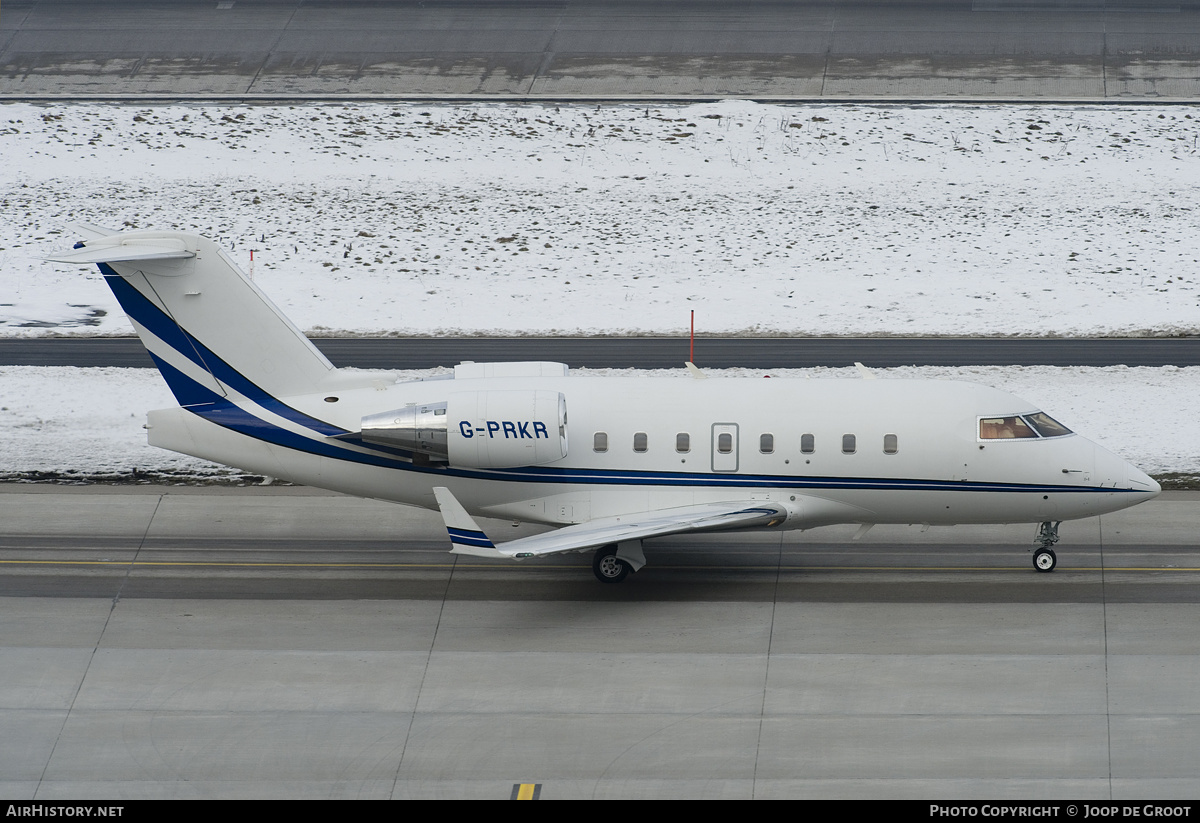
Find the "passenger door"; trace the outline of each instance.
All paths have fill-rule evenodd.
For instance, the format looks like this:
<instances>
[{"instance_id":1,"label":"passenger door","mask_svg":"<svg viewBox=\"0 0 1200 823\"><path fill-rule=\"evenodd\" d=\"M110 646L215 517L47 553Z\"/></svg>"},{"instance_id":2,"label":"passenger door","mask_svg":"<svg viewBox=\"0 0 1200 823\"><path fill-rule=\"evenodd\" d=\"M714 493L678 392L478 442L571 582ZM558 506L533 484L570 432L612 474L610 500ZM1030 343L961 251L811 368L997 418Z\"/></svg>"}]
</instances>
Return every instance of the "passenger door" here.
<instances>
[{"instance_id":1,"label":"passenger door","mask_svg":"<svg viewBox=\"0 0 1200 823\"><path fill-rule=\"evenodd\" d=\"M737 472L739 467L739 428L737 424L729 423L717 423L712 426L711 442L712 452L712 472Z\"/></svg>"}]
</instances>

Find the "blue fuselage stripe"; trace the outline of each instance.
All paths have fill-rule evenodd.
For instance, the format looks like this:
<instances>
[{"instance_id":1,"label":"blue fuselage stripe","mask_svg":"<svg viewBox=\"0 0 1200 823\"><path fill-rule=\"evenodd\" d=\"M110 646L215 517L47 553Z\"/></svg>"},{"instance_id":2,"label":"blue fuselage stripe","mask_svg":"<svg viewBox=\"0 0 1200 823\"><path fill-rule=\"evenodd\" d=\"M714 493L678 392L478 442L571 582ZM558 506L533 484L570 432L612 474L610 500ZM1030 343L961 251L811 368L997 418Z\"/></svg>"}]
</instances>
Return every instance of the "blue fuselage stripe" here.
<instances>
[{"instance_id":1,"label":"blue fuselage stripe","mask_svg":"<svg viewBox=\"0 0 1200 823\"><path fill-rule=\"evenodd\" d=\"M109 266L102 263L98 266L126 314L148 330L170 347L200 367L208 371L218 380L274 414L324 435L345 434L347 430L301 412L278 400L235 369L180 326L140 291ZM189 405L177 394L182 405ZM175 386L168 382L174 392Z\"/></svg>"},{"instance_id":2,"label":"blue fuselage stripe","mask_svg":"<svg viewBox=\"0 0 1200 823\"><path fill-rule=\"evenodd\" d=\"M346 447L343 442L312 438L277 426L212 391L155 356L155 362L181 405L204 419L242 435L295 451L383 468L472 479L546 484L798 489L803 490L832 489L1046 493L1136 493L1136 490L1084 486L892 478L846 477L803 477L768 475L742 475L545 467L529 467L498 469L459 469L437 464L417 465L411 462L411 452L355 441L366 453ZM178 325L155 304L108 265L100 263L101 270L125 312L171 348L259 406L299 426L325 436L345 434L349 431L305 414L276 399L233 368Z\"/></svg>"},{"instance_id":3,"label":"blue fuselage stripe","mask_svg":"<svg viewBox=\"0 0 1200 823\"><path fill-rule=\"evenodd\" d=\"M416 465L409 461L382 454L368 454L343 447L338 441L318 440L280 428L227 401L188 407L189 411L230 430L274 445L322 456L369 465L406 471L472 479L546 484L748 488L812 490L849 489L978 492L1067 493L1128 492L1132 490L1060 485L890 478L844 477L800 477L769 475L690 474L686 473L538 467L515 469L460 469L437 464Z\"/></svg>"}]
</instances>

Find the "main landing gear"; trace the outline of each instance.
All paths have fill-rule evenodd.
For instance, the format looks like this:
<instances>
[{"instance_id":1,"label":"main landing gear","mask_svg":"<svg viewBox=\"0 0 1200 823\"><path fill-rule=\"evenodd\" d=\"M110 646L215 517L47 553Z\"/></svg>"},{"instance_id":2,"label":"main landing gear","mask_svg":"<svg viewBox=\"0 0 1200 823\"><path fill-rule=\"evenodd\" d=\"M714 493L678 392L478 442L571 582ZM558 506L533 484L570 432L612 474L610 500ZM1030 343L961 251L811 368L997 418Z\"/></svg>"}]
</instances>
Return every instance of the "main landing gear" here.
<instances>
[{"instance_id":1,"label":"main landing gear","mask_svg":"<svg viewBox=\"0 0 1200 823\"><path fill-rule=\"evenodd\" d=\"M605 583L618 583L625 579L631 572L635 572L642 568L646 563L640 539L605 545L596 550L593 559L593 571L598 580Z\"/></svg>"},{"instance_id":2,"label":"main landing gear","mask_svg":"<svg viewBox=\"0 0 1200 823\"><path fill-rule=\"evenodd\" d=\"M616 556L617 544L611 544L597 549L593 558L593 570L597 579L604 583L614 584L623 581L631 571L631 566Z\"/></svg>"},{"instance_id":3,"label":"main landing gear","mask_svg":"<svg viewBox=\"0 0 1200 823\"><path fill-rule=\"evenodd\" d=\"M1039 526L1034 541L1037 546L1033 554L1033 565L1038 572L1051 572L1056 568L1057 562L1056 556L1051 547L1059 541L1058 530L1061 521L1044 521Z\"/></svg>"}]
</instances>

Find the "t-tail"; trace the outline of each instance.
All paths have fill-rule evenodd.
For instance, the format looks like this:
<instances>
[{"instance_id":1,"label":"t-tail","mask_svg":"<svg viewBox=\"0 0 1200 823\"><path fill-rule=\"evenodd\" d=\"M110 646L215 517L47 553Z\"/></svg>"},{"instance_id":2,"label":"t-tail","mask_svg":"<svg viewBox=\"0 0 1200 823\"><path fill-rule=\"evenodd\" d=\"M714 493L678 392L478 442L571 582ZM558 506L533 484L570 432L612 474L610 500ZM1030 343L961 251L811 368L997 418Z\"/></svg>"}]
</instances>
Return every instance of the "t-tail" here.
<instances>
[{"instance_id":1,"label":"t-tail","mask_svg":"<svg viewBox=\"0 0 1200 823\"><path fill-rule=\"evenodd\" d=\"M263 404L277 398L318 392L337 383L337 370L249 279L216 243L191 233L152 231L108 233L94 227L82 228L92 238L75 244L74 249L46 258L56 262L97 265L181 406L204 404L239 395Z\"/></svg>"}]
</instances>

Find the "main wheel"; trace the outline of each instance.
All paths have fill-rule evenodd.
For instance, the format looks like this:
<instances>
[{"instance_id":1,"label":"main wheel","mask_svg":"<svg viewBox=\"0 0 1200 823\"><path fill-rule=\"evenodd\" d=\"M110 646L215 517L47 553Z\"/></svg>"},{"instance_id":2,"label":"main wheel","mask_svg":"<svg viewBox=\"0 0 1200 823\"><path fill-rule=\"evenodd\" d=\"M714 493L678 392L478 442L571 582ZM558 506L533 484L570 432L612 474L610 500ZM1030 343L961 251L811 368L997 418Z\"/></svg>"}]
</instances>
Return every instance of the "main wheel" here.
<instances>
[{"instance_id":1,"label":"main wheel","mask_svg":"<svg viewBox=\"0 0 1200 823\"><path fill-rule=\"evenodd\" d=\"M610 545L601 548L596 551L593 558L593 571L598 580L605 583L618 583L625 579L631 569L628 563L616 557L616 546Z\"/></svg>"},{"instance_id":2,"label":"main wheel","mask_svg":"<svg viewBox=\"0 0 1200 823\"><path fill-rule=\"evenodd\" d=\"M1035 551L1033 558L1033 564L1036 570L1040 572L1052 572L1056 566L1056 556L1052 549L1042 548Z\"/></svg>"}]
</instances>

